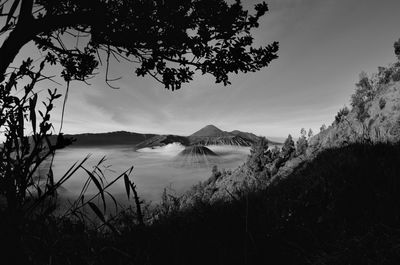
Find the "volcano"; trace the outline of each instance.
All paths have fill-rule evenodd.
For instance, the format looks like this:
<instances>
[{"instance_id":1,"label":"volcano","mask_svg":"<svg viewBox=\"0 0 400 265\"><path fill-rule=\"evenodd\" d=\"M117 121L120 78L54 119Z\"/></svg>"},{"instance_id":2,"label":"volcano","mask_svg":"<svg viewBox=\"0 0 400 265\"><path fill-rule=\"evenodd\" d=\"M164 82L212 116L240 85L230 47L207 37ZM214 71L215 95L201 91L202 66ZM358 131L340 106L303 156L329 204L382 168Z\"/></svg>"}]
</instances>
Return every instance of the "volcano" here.
<instances>
[{"instance_id":1,"label":"volcano","mask_svg":"<svg viewBox=\"0 0 400 265\"><path fill-rule=\"evenodd\" d=\"M196 145L223 145L246 146L251 146L255 142L255 138L246 137L246 134L244 133L241 135L235 131L237 133L232 133L220 130L220 129L213 125L208 125L203 128L189 136L190 143Z\"/></svg>"},{"instance_id":2,"label":"volcano","mask_svg":"<svg viewBox=\"0 0 400 265\"><path fill-rule=\"evenodd\" d=\"M177 165L181 166L200 167L205 166L209 167L209 166L218 162L218 155L216 154L208 148L204 146L200 145L192 145L194 146L189 146L187 147L176 156L175 160Z\"/></svg>"}]
</instances>

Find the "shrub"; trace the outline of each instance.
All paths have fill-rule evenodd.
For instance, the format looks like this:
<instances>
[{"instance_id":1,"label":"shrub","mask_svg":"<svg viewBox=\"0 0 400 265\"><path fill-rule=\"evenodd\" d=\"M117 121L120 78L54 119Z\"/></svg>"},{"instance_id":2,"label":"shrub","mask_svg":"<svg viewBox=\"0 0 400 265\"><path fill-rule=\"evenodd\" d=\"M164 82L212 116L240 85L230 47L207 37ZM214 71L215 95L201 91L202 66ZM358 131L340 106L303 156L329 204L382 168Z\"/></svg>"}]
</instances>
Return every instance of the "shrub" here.
<instances>
[{"instance_id":1,"label":"shrub","mask_svg":"<svg viewBox=\"0 0 400 265\"><path fill-rule=\"evenodd\" d=\"M381 110L385 107L386 104L386 100L384 98L380 98L379 102L379 106Z\"/></svg>"}]
</instances>

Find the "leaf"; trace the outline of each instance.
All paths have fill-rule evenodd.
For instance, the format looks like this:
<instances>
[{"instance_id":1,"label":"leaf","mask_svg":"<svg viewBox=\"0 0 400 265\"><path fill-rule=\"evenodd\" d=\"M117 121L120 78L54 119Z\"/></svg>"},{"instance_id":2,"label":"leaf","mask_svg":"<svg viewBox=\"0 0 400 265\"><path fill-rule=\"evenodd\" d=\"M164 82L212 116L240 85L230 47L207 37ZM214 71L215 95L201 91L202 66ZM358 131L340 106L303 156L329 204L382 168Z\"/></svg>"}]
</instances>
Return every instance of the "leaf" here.
<instances>
[{"instance_id":1,"label":"leaf","mask_svg":"<svg viewBox=\"0 0 400 265\"><path fill-rule=\"evenodd\" d=\"M29 99L29 103L30 117L31 122L34 135L35 133L36 135L36 113L35 111L37 99L37 94L35 94L34 97Z\"/></svg>"},{"instance_id":2,"label":"leaf","mask_svg":"<svg viewBox=\"0 0 400 265\"><path fill-rule=\"evenodd\" d=\"M19 107L18 112L18 133L20 138L22 139L24 135L24 115L22 107Z\"/></svg>"},{"instance_id":3,"label":"leaf","mask_svg":"<svg viewBox=\"0 0 400 265\"><path fill-rule=\"evenodd\" d=\"M112 194L107 191L106 192L110 197L112 199L114 203L116 215L118 214L118 206L117 202L115 198Z\"/></svg>"},{"instance_id":4,"label":"leaf","mask_svg":"<svg viewBox=\"0 0 400 265\"><path fill-rule=\"evenodd\" d=\"M82 167L87 173L98 189L100 193L103 203L104 211L106 210L106 205L104 193L103 189L100 183L97 179L91 172L86 169L87 168Z\"/></svg>"},{"instance_id":5,"label":"leaf","mask_svg":"<svg viewBox=\"0 0 400 265\"><path fill-rule=\"evenodd\" d=\"M125 173L124 176L124 180L126 191L128 197L128 201L130 197L130 183L128 175Z\"/></svg>"},{"instance_id":6,"label":"leaf","mask_svg":"<svg viewBox=\"0 0 400 265\"><path fill-rule=\"evenodd\" d=\"M103 214L95 204L91 202L88 202L88 204L90 207L99 218L99 219L105 223L105 221L106 223L105 218Z\"/></svg>"}]
</instances>

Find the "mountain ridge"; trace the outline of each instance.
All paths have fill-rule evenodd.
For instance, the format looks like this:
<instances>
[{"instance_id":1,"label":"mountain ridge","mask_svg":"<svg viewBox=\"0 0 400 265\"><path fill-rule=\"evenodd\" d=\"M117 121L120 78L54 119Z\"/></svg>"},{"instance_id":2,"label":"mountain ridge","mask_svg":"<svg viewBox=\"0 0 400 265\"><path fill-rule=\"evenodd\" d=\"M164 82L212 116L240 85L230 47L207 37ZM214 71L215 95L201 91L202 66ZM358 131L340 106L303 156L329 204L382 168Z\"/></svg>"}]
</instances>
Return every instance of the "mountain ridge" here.
<instances>
[{"instance_id":1,"label":"mountain ridge","mask_svg":"<svg viewBox=\"0 0 400 265\"><path fill-rule=\"evenodd\" d=\"M178 142L185 146L194 145L222 145L245 146L250 146L258 140L260 137L252 133L235 130L230 132L224 131L214 125L210 124L188 136L169 134L162 134L140 133L124 131L118 131L98 133L63 134L65 138L71 138L75 140L71 146L74 147L97 146L118 145L131 145L138 149L148 147L163 146L174 142ZM50 141L56 143L57 135L50 136ZM273 141L268 140L271 144L275 145L282 144Z\"/></svg>"}]
</instances>

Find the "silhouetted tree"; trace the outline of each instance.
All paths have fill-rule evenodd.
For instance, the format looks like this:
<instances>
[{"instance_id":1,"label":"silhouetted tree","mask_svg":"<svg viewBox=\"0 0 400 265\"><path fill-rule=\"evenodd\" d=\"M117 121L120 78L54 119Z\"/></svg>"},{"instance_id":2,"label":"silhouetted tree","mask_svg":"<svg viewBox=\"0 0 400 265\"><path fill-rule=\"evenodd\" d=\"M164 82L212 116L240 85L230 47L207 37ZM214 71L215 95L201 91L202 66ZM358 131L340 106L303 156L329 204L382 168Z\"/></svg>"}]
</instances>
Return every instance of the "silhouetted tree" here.
<instances>
[{"instance_id":1,"label":"silhouetted tree","mask_svg":"<svg viewBox=\"0 0 400 265\"><path fill-rule=\"evenodd\" d=\"M323 124L320 128L320 132L325 131L327 128L325 124Z\"/></svg>"},{"instance_id":2,"label":"silhouetted tree","mask_svg":"<svg viewBox=\"0 0 400 265\"><path fill-rule=\"evenodd\" d=\"M94 0L90 1L74 0L21 0L5 1L1 0L0 5L0 15L3 19L0 29L0 35L7 36L0 47L0 81L4 80L7 69L22 47L33 41L40 50L48 52L53 63L58 63L63 67L62 74L65 80L84 80L91 76L103 59L106 66L106 82L112 81L109 77L109 65L110 59L129 61L138 65L135 72L138 76L151 75L170 89L179 89L182 83L191 81L195 71L213 75L218 83L229 84L228 73L256 71L266 66L277 57L278 43L274 42L258 49L252 46L253 40L251 30L259 26L258 19L269 10L265 2L255 5L255 14L250 14L244 9L240 1L229 4L223 0L213 0L150 1L136 0L125 1L115 0ZM74 37L74 41L67 40Z\"/></svg>"}]
</instances>

